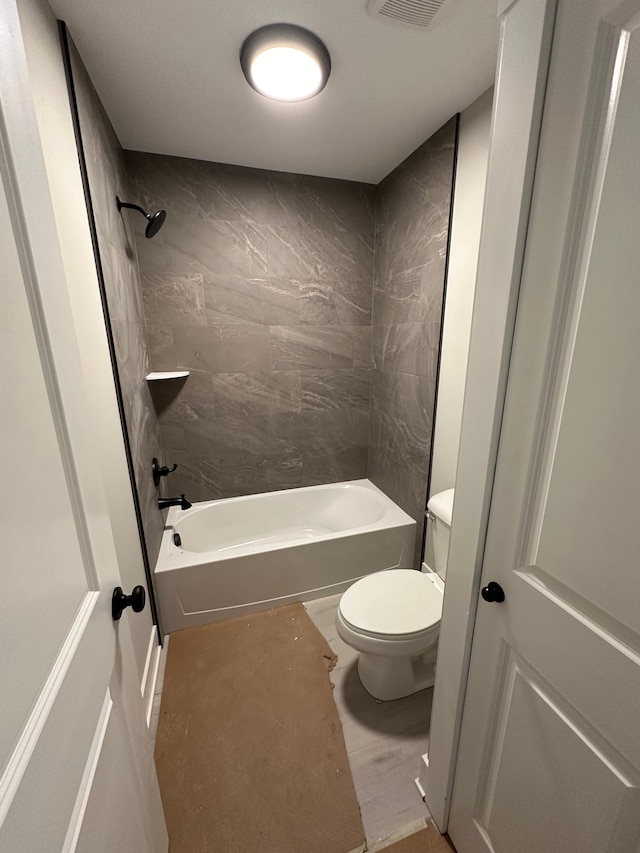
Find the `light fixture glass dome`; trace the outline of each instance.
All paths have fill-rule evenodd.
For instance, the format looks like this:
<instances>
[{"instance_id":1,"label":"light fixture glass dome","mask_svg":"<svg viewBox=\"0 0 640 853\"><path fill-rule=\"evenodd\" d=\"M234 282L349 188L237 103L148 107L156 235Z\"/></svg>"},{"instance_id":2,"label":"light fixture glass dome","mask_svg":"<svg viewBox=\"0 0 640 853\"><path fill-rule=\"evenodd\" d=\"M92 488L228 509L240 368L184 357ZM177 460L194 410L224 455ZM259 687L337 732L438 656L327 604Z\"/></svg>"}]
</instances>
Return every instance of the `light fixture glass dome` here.
<instances>
[{"instance_id":1,"label":"light fixture glass dome","mask_svg":"<svg viewBox=\"0 0 640 853\"><path fill-rule=\"evenodd\" d=\"M318 94L325 86L331 70L331 61L327 49L317 36L305 29L291 24L272 24L252 32L243 43L240 55L241 66L248 82L259 93L272 99L291 102L305 100Z\"/></svg>"}]
</instances>

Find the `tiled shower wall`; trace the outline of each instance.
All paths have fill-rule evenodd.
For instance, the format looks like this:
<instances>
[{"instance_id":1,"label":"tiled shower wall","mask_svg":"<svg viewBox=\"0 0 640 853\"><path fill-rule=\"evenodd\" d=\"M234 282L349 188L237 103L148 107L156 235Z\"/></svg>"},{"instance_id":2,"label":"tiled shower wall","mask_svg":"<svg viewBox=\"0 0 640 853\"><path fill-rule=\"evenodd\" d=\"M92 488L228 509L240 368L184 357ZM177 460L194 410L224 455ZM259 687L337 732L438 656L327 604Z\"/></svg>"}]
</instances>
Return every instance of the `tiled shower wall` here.
<instances>
[{"instance_id":1,"label":"tiled shower wall","mask_svg":"<svg viewBox=\"0 0 640 853\"><path fill-rule=\"evenodd\" d=\"M375 269L373 300L371 402L371 422L368 461L368 477L418 522L416 542L415 565L419 562L426 496L439 343L454 168L456 124L454 117L389 175L378 187L376 210Z\"/></svg>"},{"instance_id":2,"label":"tiled shower wall","mask_svg":"<svg viewBox=\"0 0 640 853\"><path fill-rule=\"evenodd\" d=\"M136 233L150 354L154 371L190 369L189 379L155 382L152 393L160 419L164 461L180 463L168 484L170 493L185 492L192 501L368 477L418 522L414 560L418 563L426 495L455 151L456 122L454 118L377 186L271 172L126 151L132 198L149 209L166 208L169 214L161 232L151 240L144 239L142 217Z\"/></svg>"},{"instance_id":3,"label":"tiled shower wall","mask_svg":"<svg viewBox=\"0 0 640 853\"><path fill-rule=\"evenodd\" d=\"M127 428L150 566L155 565L163 530L163 518L157 507L157 494L150 472L151 458L161 454L158 421L145 378L150 369L144 316L134 238L129 215L120 215L116 205L116 195L128 201L127 177L123 151L114 131L75 47L71 43L71 54L75 91L106 294L115 347L119 378L122 390Z\"/></svg>"},{"instance_id":4,"label":"tiled shower wall","mask_svg":"<svg viewBox=\"0 0 640 853\"><path fill-rule=\"evenodd\" d=\"M277 173L139 153L126 152L132 198L149 209L166 208L169 215L160 233L150 241L138 233L138 253L153 370L190 369L189 379L155 382L152 393L159 413L165 462L180 464L167 483L170 493L184 492L193 501L367 477L370 389L370 345L374 243L374 188L362 184Z\"/></svg>"}]
</instances>

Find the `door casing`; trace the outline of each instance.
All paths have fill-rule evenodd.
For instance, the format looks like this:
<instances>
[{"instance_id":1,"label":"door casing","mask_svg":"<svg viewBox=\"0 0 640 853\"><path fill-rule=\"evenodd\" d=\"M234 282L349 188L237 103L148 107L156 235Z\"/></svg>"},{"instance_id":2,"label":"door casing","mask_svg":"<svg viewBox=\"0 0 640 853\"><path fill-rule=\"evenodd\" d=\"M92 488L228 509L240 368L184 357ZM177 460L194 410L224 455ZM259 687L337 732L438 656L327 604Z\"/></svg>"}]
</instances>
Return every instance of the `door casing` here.
<instances>
[{"instance_id":1,"label":"door casing","mask_svg":"<svg viewBox=\"0 0 640 853\"><path fill-rule=\"evenodd\" d=\"M557 1L553 0L503 0L498 4L501 32L484 208L456 484L456 491L430 731L430 751L419 776L429 811L441 832L447 830L456 759L486 535L523 260Z\"/></svg>"}]
</instances>

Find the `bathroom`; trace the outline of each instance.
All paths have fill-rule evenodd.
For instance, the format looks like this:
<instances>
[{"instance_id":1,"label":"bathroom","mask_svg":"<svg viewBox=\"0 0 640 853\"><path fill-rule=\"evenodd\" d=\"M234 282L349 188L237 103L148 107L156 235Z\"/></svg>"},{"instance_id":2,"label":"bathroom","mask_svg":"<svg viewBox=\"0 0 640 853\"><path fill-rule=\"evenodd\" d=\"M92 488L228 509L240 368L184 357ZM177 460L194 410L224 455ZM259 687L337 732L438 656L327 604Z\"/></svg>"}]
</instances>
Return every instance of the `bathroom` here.
<instances>
[{"instance_id":1,"label":"bathroom","mask_svg":"<svg viewBox=\"0 0 640 853\"><path fill-rule=\"evenodd\" d=\"M243 579L237 548L232 562L212 566L225 579L211 588L211 565L199 566L192 580L183 579L190 566L176 566L169 553L176 530L188 542L181 508L171 509L156 565L156 588L167 631L180 629L296 600L310 602L308 610L332 630L336 598L352 581L377 569L420 566L431 445L456 141L463 146L463 164L458 160L458 200L476 191L475 223L467 207L464 237L468 254L474 231L477 248L491 106L490 92L466 110L459 142L455 118L438 131L378 187L249 170L133 152L125 153L130 197L149 211L160 205L170 211L164 228L151 241L142 236L145 220L134 218L151 371L189 371L188 377L148 382L153 413L157 414L163 462L179 467L162 482L166 494L185 496L195 502L367 479L417 522L403 553L386 553L383 539L349 550L348 576L342 579L328 571L344 562L338 552L317 555L316 581L305 579L313 569L298 547L291 552L297 588L283 574L283 549L258 553ZM439 411L442 447L434 455L434 494L453 486L473 288L473 272L458 271L456 263L472 263L453 241L448 286L449 310L459 312L443 346L450 384ZM412 786L426 741L413 738L386 771L394 783L394 797L384 786L374 800L394 803L391 823L374 812L367 825L372 845L419 817L423 808ZM404 725L415 732L429 716L428 697L423 693L404 703ZM257 510L249 504L235 544L254 538ZM258 241L266 230L268 267L263 266ZM234 251L239 227L245 253ZM217 534L231 525L212 520ZM414 795L414 809L397 803ZM216 239L219 255L205 252ZM385 739L378 737L379 754L385 753ZM149 470L139 465L148 487ZM239 588L230 589L229 572ZM395 778L405 772L404 786Z\"/></svg>"},{"instance_id":2,"label":"bathroom","mask_svg":"<svg viewBox=\"0 0 640 853\"><path fill-rule=\"evenodd\" d=\"M318 576L301 589L266 592L241 612L233 597L216 619L302 600L333 627L338 598L354 580L378 569L421 567L427 497L453 487L490 128L492 72L475 82L475 91L378 182L345 180L124 149L115 134L74 40L73 24L63 34L77 110L75 134L82 147L92 214L99 284L106 304L134 490L132 494L149 577L153 577L163 540L175 536L157 500L183 494L193 503L365 480L403 512L400 550L375 538L360 551L347 544L349 575L329 581L321 566L333 557L320 556ZM398 771L406 777L395 798L413 800L406 815L394 804L396 822L371 830L370 845L380 843L426 812L415 783L428 729L429 690L421 689L406 704L405 727L420 727L421 736L409 744ZM152 614L163 633L188 626L173 621L169 591L146 581ZM139 669L151 674L165 662L161 653L132 617ZM166 208L166 222L149 240L144 219L131 203L151 212ZM150 460L176 469L154 483ZM424 561L433 567L432 542L428 540ZM321 602L330 596L334 610L328 618ZM389 706L373 703L381 721ZM388 789L377 796L389 800Z\"/></svg>"},{"instance_id":3,"label":"bathroom","mask_svg":"<svg viewBox=\"0 0 640 853\"><path fill-rule=\"evenodd\" d=\"M162 634L301 600L329 630L334 646L336 601L354 580L379 569L421 567L427 496L453 488L489 139L492 93L482 84L472 101L442 124L379 183L348 181L122 149L78 51L71 24L65 36L95 228L100 279L106 301L136 490L134 494L152 582L147 584ZM243 576L239 555L217 570L218 584L211 586L211 565L191 567L194 551L180 506L159 513L157 498L183 495L194 503L362 480L368 481L405 514L387 534L372 530L370 542L346 543L344 557L334 536L328 544L333 550L315 554L315 570L298 548L258 552ZM387 769L390 782L375 794L365 826L371 847L427 813L414 783L427 742L431 674L392 709L401 741L404 729L417 732ZM211 523L217 534L235 524L240 540L260 537L253 530L261 510L248 503L246 519ZM150 239L146 220L129 203L151 212L166 208L167 219ZM379 734L368 748L382 756L393 744ZM176 469L153 481L150 460ZM369 685L371 695L392 700L407 693L388 694ZM379 729L383 733L389 711L378 705ZM424 560L435 566L431 538ZM293 564L288 578L282 568L288 556ZM345 567L343 575L329 573L333 566ZM433 428L438 387L438 417Z\"/></svg>"},{"instance_id":4,"label":"bathroom","mask_svg":"<svg viewBox=\"0 0 640 853\"><path fill-rule=\"evenodd\" d=\"M330 81L314 101L274 106L247 85L239 45L265 19L220 2L218 24L242 24L217 52L197 5L150 15L146 5L3 0L0 10L0 277L3 283L0 347L3 464L2 657L0 850L163 853L182 850L447 851L446 832L462 851L637 850L640 829L637 709L640 698L637 591L638 497L638 244L638 0L507 0L494 9L461 0L443 4L442 33L462 14L447 58L460 60L449 80L409 71L438 52L412 49L429 36L375 19L362 3L339 6L360 28L335 27L338 9L314 3L307 23L332 51ZM396 112L418 92L450 93L466 72L485 11L500 53L491 108L495 51L483 74L473 61L469 97L444 111L374 172L357 171L382 144L400 138ZM421 266L419 239L397 256L393 240L428 222L429 197L412 169L455 124L446 241L436 229L436 262ZM250 101L262 112L259 133L237 133L251 111L236 108L233 121L220 123L220 100L200 110L200 131L188 133L184 112L208 88L206 74L192 83L192 98L175 95L200 45L233 107ZM374 32L397 49L371 65L375 83L344 104L354 123L310 122ZM224 583L207 602L203 588L175 589L173 612L161 580L178 571L188 587L196 568ZM344 174L304 163L331 152L353 158ZM405 190L421 197L412 215L384 221ZM361 115L369 122L361 146L347 144ZM216 127L234 150L206 151ZM255 143L274 160L252 161L244 146ZM404 472L425 478L419 501ZM399 193L384 194L398 175L409 178ZM159 143L163 116L176 144ZM179 23L191 25L192 39L179 43ZM280 10L285 21L303 7L299 1ZM444 294L444 319L429 299ZM417 429L428 396L432 418ZM274 145L274 126L288 129ZM194 620L183 631L175 615Z\"/></svg>"}]
</instances>

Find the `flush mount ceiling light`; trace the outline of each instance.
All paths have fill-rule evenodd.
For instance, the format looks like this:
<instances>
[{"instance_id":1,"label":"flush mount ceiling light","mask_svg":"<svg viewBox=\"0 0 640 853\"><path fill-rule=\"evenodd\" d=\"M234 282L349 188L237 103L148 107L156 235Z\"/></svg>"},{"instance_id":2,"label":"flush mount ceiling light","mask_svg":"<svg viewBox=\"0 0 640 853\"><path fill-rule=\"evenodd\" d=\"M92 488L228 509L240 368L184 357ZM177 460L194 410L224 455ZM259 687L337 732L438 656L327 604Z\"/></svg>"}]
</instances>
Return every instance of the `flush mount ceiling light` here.
<instances>
[{"instance_id":1,"label":"flush mount ceiling light","mask_svg":"<svg viewBox=\"0 0 640 853\"><path fill-rule=\"evenodd\" d=\"M322 41L311 32L299 26L288 24L271 24L254 31L245 39L240 52L241 67L248 82L258 93L275 100L293 102L308 99L318 94L325 86L331 70L331 61L329 53Z\"/></svg>"}]
</instances>

